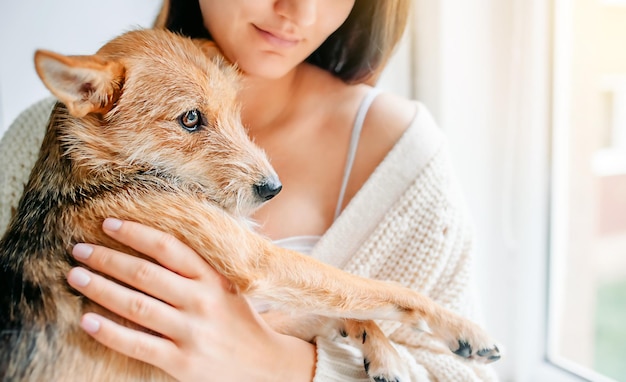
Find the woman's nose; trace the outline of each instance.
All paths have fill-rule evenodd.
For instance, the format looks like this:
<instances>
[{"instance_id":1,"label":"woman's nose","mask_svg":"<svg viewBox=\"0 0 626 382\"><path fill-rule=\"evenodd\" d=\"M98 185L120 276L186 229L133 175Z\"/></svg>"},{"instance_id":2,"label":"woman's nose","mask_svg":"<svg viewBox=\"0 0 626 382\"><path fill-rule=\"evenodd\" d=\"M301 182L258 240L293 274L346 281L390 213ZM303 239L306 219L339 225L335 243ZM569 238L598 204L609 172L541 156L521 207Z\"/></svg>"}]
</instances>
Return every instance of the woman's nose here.
<instances>
[{"instance_id":1,"label":"woman's nose","mask_svg":"<svg viewBox=\"0 0 626 382\"><path fill-rule=\"evenodd\" d=\"M317 0L278 0L275 4L275 11L280 15L288 19L298 26L303 27L312 25L316 20L317 14Z\"/></svg>"}]
</instances>

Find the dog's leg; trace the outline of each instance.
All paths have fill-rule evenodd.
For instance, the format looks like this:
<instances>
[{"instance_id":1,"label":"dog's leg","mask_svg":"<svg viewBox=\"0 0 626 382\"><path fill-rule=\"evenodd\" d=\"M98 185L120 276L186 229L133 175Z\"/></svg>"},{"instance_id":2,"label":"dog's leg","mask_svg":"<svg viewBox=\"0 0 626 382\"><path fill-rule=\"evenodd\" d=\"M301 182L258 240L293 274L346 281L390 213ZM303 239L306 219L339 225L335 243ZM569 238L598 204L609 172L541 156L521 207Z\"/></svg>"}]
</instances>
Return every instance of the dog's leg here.
<instances>
[{"instance_id":1,"label":"dog's leg","mask_svg":"<svg viewBox=\"0 0 626 382\"><path fill-rule=\"evenodd\" d=\"M224 276L243 294L272 304L275 309L287 308L329 317L363 320L381 319L405 322L417 328L422 328L424 321L434 335L444 341L453 352L462 357L476 359L483 362L490 362L499 358L499 351L493 340L479 326L440 306L424 295L396 284L358 277L322 263L302 254L275 246L268 240L254 233L243 223L215 206L193 196L162 192L155 195L144 189L134 195L133 209L126 210L124 200L110 210L89 212L100 219L109 216L139 221L175 235L204 257L216 270ZM145 216L146 211L159 211L153 216Z\"/></svg>"},{"instance_id":2,"label":"dog's leg","mask_svg":"<svg viewBox=\"0 0 626 382\"><path fill-rule=\"evenodd\" d=\"M361 349L364 359L364 368L373 381L380 382L406 381L410 379L401 358L389 340L374 321L360 321L348 319L331 318L308 314L289 313L281 311L270 311L262 314L265 321L277 332L297 337L312 343L316 337L323 337L333 340L340 336L349 339L351 343Z\"/></svg>"},{"instance_id":3,"label":"dog's leg","mask_svg":"<svg viewBox=\"0 0 626 382\"><path fill-rule=\"evenodd\" d=\"M475 359L485 362L490 362L499 358L499 351L493 340L478 326L466 319L440 306L424 295L396 284L361 278L333 268L303 255L276 247L264 241L262 257L257 260L256 278L242 291L246 294L274 302L276 308L287 307L324 316L360 320L384 319L405 322L420 330L426 325L433 335L444 341L453 352L462 357ZM364 325L365 331L370 326Z\"/></svg>"},{"instance_id":4,"label":"dog's leg","mask_svg":"<svg viewBox=\"0 0 626 382\"><path fill-rule=\"evenodd\" d=\"M396 350L377 324L373 321L345 320L342 335L353 339L356 344L360 344L364 359L364 367L368 375L376 382L395 382L406 381L410 379L407 373L407 367L403 364L402 360Z\"/></svg>"}]
</instances>

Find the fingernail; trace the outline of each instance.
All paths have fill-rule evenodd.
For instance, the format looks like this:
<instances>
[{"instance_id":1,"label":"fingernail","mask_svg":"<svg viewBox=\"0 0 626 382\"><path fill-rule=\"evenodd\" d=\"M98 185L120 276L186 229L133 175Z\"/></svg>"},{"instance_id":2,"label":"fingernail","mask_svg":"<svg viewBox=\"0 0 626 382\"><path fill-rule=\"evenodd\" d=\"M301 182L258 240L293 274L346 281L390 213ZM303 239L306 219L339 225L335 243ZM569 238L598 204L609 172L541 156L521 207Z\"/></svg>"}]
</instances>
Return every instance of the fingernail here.
<instances>
[{"instance_id":1,"label":"fingernail","mask_svg":"<svg viewBox=\"0 0 626 382\"><path fill-rule=\"evenodd\" d=\"M75 268L70 271L68 277L68 281L71 285L80 287L84 287L88 285L91 280L90 276L81 268Z\"/></svg>"},{"instance_id":2,"label":"fingernail","mask_svg":"<svg viewBox=\"0 0 626 382\"><path fill-rule=\"evenodd\" d=\"M123 222L120 220L112 218L108 218L104 220L103 224L103 228L110 231L116 231L120 229L121 227Z\"/></svg>"},{"instance_id":3,"label":"fingernail","mask_svg":"<svg viewBox=\"0 0 626 382\"><path fill-rule=\"evenodd\" d=\"M93 251L93 247L91 245L80 243L79 243L74 246L72 253L75 258L82 259L84 260L89 258Z\"/></svg>"},{"instance_id":4,"label":"fingernail","mask_svg":"<svg viewBox=\"0 0 626 382\"><path fill-rule=\"evenodd\" d=\"M80 325L84 330L90 333L97 333L100 328L100 321L94 318L90 315L85 315L81 320Z\"/></svg>"}]
</instances>

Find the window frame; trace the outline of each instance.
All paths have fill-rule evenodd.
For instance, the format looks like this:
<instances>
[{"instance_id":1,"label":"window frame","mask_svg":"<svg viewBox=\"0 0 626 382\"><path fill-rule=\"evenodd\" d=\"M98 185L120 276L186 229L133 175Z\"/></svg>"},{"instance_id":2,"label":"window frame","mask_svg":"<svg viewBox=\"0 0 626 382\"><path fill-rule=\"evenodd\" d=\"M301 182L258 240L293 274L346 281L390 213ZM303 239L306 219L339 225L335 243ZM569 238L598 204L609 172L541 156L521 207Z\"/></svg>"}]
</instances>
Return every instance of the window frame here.
<instances>
[{"instance_id":1,"label":"window frame","mask_svg":"<svg viewBox=\"0 0 626 382\"><path fill-rule=\"evenodd\" d=\"M557 311L561 292L564 265L568 251L567 229L569 202L567 195L569 164L569 144L561 142L569 142L570 112L570 93L569 83L571 76L571 72L573 33L573 0L551 0L554 2L552 15L553 25L553 38L554 44L552 70L552 116L551 120L552 152L550 197L551 201L549 233L552 232L548 256L549 262L549 271L547 275L548 300L546 306L546 361L565 372L581 380L605 382L615 382L615 380L559 355L553 345L556 340L556 327L558 323L558 313L550 312L550 306L553 311Z\"/></svg>"},{"instance_id":2,"label":"window frame","mask_svg":"<svg viewBox=\"0 0 626 382\"><path fill-rule=\"evenodd\" d=\"M608 382L612 379L557 355L553 347L556 333L557 318L554 313L558 307L563 265L567 251L567 221L569 205L567 196L569 159L569 127L571 63L573 34L572 29L572 0L553 0L542 5L542 0L533 0L529 5L526 20L521 22L528 27L537 26L538 20L544 20L545 24L522 48L522 54L541 60L541 51L549 51L548 60L541 64L528 67L523 71L527 78L521 87L530 99L541 100L533 105L529 102L522 112L534 115L538 123L526 125L537 130L535 137L541 137L534 144L547 147L543 158L527 168L528 178L518 177L518 187L528 187L533 184L541 190L534 200L518 206L517 216L522 216L524 209L534 210L523 224L518 225L524 230L521 253L536 254L523 260L527 270L520 281L519 288L535 284L534 292L522 298L526 305L528 319L533 321L534 335L520 339L515 350L519 353L528 352L535 355L527 358L526 362L519 365L514 379L522 381L553 381L558 382L581 381L595 381ZM532 149L522 153L521 161L531 161ZM532 269L541 270L542 281L538 282ZM542 110L540 103L545 103L549 107ZM542 194L546 195L545 202L540 200ZM549 84L547 88L542 86L541 81ZM543 41L551 41L548 46ZM544 130L547 134L541 134L540 130Z\"/></svg>"},{"instance_id":3,"label":"window frame","mask_svg":"<svg viewBox=\"0 0 626 382\"><path fill-rule=\"evenodd\" d=\"M520 107L520 112L535 116L537 122L525 126L536 130L534 146L544 146L543 159L527 166L527 177L517 177L518 187L527 188L532 184L540 190L534 198L518 206L516 214L519 218L524 215L523 210L536 211L529 213L521 228L520 253L534 254L521 261L527 264L518 288L535 284L533 292L521 298L525 313L534 331L532 335L521 337L514 350L520 354L526 353L534 354L518 365L513 379L523 381L552 381L559 382L582 381L595 381L608 382L614 380L557 355L553 346L556 333L557 318L554 313L558 307L563 265L567 251L567 221L569 205L567 196L569 159L569 133L570 89L572 45L572 0L554 0L541 4L542 0L532 0L526 13L526 20L522 21L528 31L530 26L537 26L537 20L544 20L546 25L539 29L521 49L523 54L541 61L541 51L549 51L548 60L524 68L526 79L519 89L531 99L544 101ZM527 150L521 154L520 162L532 161L533 150ZM542 279L538 282L534 270L541 270ZM540 103L548 105L546 109L541 108ZM541 202L541 194L547 199ZM551 41L548 46L542 41ZM549 84L546 88L541 82Z\"/></svg>"}]
</instances>

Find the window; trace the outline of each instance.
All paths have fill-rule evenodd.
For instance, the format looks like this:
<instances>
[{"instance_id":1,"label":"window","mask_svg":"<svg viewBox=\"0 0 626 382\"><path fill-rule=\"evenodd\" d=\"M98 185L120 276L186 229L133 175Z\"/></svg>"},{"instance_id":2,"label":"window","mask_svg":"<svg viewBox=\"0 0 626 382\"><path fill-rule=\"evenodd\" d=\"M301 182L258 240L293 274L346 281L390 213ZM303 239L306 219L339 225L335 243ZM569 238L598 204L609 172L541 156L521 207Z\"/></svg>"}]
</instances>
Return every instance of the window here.
<instances>
[{"instance_id":1,"label":"window","mask_svg":"<svg viewBox=\"0 0 626 382\"><path fill-rule=\"evenodd\" d=\"M554 13L556 29L554 44L554 105L552 186L551 253L549 280L550 289L548 339L548 359L561 367L591 380L626 380L626 48L626 7L615 6L626 2L590 0L556 0Z\"/></svg>"},{"instance_id":2,"label":"window","mask_svg":"<svg viewBox=\"0 0 626 382\"><path fill-rule=\"evenodd\" d=\"M427 105L449 140L454 163L477 230L476 270L486 327L505 345L505 357L494 365L502 381L524 382L625 381L626 350L624 337L626 300L626 83L626 0L417 0L412 39L413 94Z\"/></svg>"}]
</instances>

